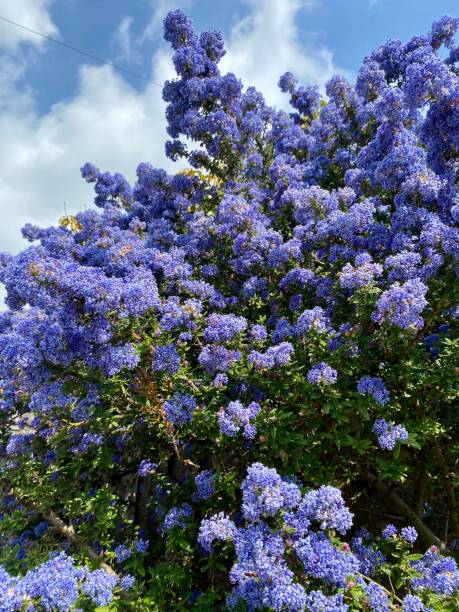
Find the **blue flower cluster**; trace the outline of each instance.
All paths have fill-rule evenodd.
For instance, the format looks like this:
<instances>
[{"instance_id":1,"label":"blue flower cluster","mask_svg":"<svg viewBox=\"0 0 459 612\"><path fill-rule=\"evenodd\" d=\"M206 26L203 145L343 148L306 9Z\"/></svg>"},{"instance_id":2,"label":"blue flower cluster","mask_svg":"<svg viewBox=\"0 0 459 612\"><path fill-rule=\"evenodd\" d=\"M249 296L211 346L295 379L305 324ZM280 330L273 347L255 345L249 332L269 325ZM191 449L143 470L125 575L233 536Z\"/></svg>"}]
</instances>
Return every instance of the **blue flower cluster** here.
<instances>
[{"instance_id":1,"label":"blue flower cluster","mask_svg":"<svg viewBox=\"0 0 459 612\"><path fill-rule=\"evenodd\" d=\"M369 395L380 405L384 405L390 401L390 393L386 388L383 380L377 377L365 376L358 381L357 388L358 392L364 395Z\"/></svg>"},{"instance_id":2,"label":"blue flower cluster","mask_svg":"<svg viewBox=\"0 0 459 612\"><path fill-rule=\"evenodd\" d=\"M373 432L377 435L379 447L384 450L393 450L395 446L398 442L402 442L408 440L408 433L404 425L388 423L385 419L377 419L374 423L373 428Z\"/></svg>"},{"instance_id":3,"label":"blue flower cluster","mask_svg":"<svg viewBox=\"0 0 459 612\"><path fill-rule=\"evenodd\" d=\"M251 610L261 609L298 611L311 610L351 610L344 593L357 584L363 597L365 609L387 612L393 604L389 591L369 577L374 576L387 560L373 545L368 531L362 530L352 540L352 546L344 543L338 548L334 536L335 530L344 535L352 526L352 515L344 503L340 491L330 486L323 486L302 495L299 485L281 478L277 471L256 462L247 468L247 476L242 484L244 524L238 526L223 512L201 521L197 542L203 552L210 555L215 541L232 542L236 553L236 561L230 571L229 578L234 587L226 601L231 610L243 603ZM407 586L420 595L424 589L432 593L450 595L459 591L459 571L454 559L441 557L434 546L420 560L410 562L415 572ZM403 610L427 610L419 596L408 594L403 601ZM410 545L416 541L418 532L412 527L403 527L400 533L402 539ZM383 530L383 538L388 539L397 534L397 529L391 524ZM321 583L325 590L309 590L305 587L312 580ZM299 576L292 570L301 561L303 575Z\"/></svg>"},{"instance_id":4,"label":"blue flower cluster","mask_svg":"<svg viewBox=\"0 0 459 612\"><path fill-rule=\"evenodd\" d=\"M337 380L337 371L330 366L325 362L321 362L310 369L307 374L307 379L309 383L316 385L327 385L334 384Z\"/></svg>"},{"instance_id":5,"label":"blue flower cluster","mask_svg":"<svg viewBox=\"0 0 459 612\"><path fill-rule=\"evenodd\" d=\"M242 429L243 437L249 440L253 439L256 434L256 428L252 422L260 412L261 407L257 402L252 402L245 407L240 401L229 402L227 407L220 412L218 416L218 420L221 433L227 436L232 437L236 436L238 432Z\"/></svg>"},{"instance_id":6,"label":"blue flower cluster","mask_svg":"<svg viewBox=\"0 0 459 612\"><path fill-rule=\"evenodd\" d=\"M275 610L304 610L308 599L303 586L295 580L295 576L284 558L288 550L294 550L308 576L336 586L345 584L346 578L359 572L359 560L350 552L339 551L327 536L328 531L336 529L344 534L352 525L352 516L345 506L339 491L332 487L321 487L302 496L299 486L280 477L276 470L266 467L259 462L249 466L242 488L243 499L242 510L247 526L237 528L226 515L220 514L201 522L198 542L206 552L211 552L213 540L233 540L237 559L230 573L230 580L235 587L228 598L229 607L236 607L241 600L251 609L260 609L264 607ZM271 517L281 516L283 512L285 526L273 532L266 521ZM346 609L340 595L335 595L330 600ZM321 596L318 592L308 595L318 605ZM320 531L312 531L312 522L318 522Z\"/></svg>"},{"instance_id":7,"label":"blue flower cluster","mask_svg":"<svg viewBox=\"0 0 459 612\"><path fill-rule=\"evenodd\" d=\"M428 288L419 278L414 278L406 281L402 286L397 281L387 290L381 295L376 304L376 309L373 315L373 320L382 323L388 321L402 328L407 328L411 326L415 328L421 328L424 322L420 314L425 308L429 302L424 298Z\"/></svg>"},{"instance_id":8,"label":"blue flower cluster","mask_svg":"<svg viewBox=\"0 0 459 612\"><path fill-rule=\"evenodd\" d=\"M163 521L162 528L165 532L173 529L176 527L184 528L187 523L187 519L191 518L192 514L192 508L189 504L185 503L178 507L172 507L166 514Z\"/></svg>"},{"instance_id":9,"label":"blue flower cluster","mask_svg":"<svg viewBox=\"0 0 459 612\"><path fill-rule=\"evenodd\" d=\"M151 473L155 471L158 466L157 465L157 464L148 460L142 460L138 468L138 472L137 472L140 477L144 477Z\"/></svg>"},{"instance_id":10,"label":"blue flower cluster","mask_svg":"<svg viewBox=\"0 0 459 612\"><path fill-rule=\"evenodd\" d=\"M434 547L427 551L419 561L413 562L413 568L419 573L418 577L413 578L412 584L415 590L421 593L426 589L434 593L450 595L459 592L459 569L455 560L451 557L444 557L440 555L438 549Z\"/></svg>"},{"instance_id":11,"label":"blue flower cluster","mask_svg":"<svg viewBox=\"0 0 459 612\"><path fill-rule=\"evenodd\" d=\"M224 513L220 513L213 516L209 519L204 519L200 525L198 539L198 543L204 551L210 553L212 549L212 545L215 540L222 541L232 540L236 531L236 528L233 522Z\"/></svg>"},{"instance_id":12,"label":"blue flower cluster","mask_svg":"<svg viewBox=\"0 0 459 612\"><path fill-rule=\"evenodd\" d=\"M214 491L215 472L212 470L204 470L195 477L196 490L192 496L193 501L197 502L208 499L213 495Z\"/></svg>"},{"instance_id":13,"label":"blue flower cluster","mask_svg":"<svg viewBox=\"0 0 459 612\"><path fill-rule=\"evenodd\" d=\"M164 409L168 421L174 424L182 425L191 421L193 413L196 407L196 400L188 394L176 392L171 398L164 402Z\"/></svg>"},{"instance_id":14,"label":"blue flower cluster","mask_svg":"<svg viewBox=\"0 0 459 612\"><path fill-rule=\"evenodd\" d=\"M36 568L27 572L23 578L11 577L0 565L0 609L5 612L13 612L25 609L31 610L35 608L34 604L47 611L60 611L65 612L71 609L81 596L87 596L94 606L108 606L112 600L113 592L119 582L119 578L114 574L110 574L102 569L90 571L85 567L78 567L72 558L63 553L52 555L49 560ZM122 582L121 587L125 589L131 588L133 584L131 580Z\"/></svg>"}]
</instances>

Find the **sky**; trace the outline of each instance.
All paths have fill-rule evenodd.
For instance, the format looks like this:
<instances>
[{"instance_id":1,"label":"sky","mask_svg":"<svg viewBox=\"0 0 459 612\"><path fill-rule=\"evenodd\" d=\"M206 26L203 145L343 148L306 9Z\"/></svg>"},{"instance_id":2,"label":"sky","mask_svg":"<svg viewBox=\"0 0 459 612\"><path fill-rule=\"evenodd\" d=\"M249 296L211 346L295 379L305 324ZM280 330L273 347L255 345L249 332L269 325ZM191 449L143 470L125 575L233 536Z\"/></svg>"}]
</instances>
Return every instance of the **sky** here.
<instances>
[{"instance_id":1,"label":"sky","mask_svg":"<svg viewBox=\"0 0 459 612\"><path fill-rule=\"evenodd\" d=\"M255 85L272 105L286 109L287 99L277 88L278 77L285 71L291 70L302 84L323 87L327 79L338 72L353 81L364 56L391 37L404 40L427 31L434 20L445 14L459 16L458 0L15 0L0 0L0 15L118 65L141 76L144 80L123 73L0 20L0 251L16 252L29 245L21 236L20 229L27 221L45 227L56 223L60 217L92 205L92 190L80 179L79 168L89 160L102 170L122 172L129 179L134 179L136 166L143 160L173 172L174 166L164 155L164 143L167 138L160 84L174 76L170 48L162 39L162 21L169 10L181 8L189 14L197 30L210 29L222 31L226 41L227 53L222 62L222 71L232 71L247 85Z\"/></svg>"}]
</instances>

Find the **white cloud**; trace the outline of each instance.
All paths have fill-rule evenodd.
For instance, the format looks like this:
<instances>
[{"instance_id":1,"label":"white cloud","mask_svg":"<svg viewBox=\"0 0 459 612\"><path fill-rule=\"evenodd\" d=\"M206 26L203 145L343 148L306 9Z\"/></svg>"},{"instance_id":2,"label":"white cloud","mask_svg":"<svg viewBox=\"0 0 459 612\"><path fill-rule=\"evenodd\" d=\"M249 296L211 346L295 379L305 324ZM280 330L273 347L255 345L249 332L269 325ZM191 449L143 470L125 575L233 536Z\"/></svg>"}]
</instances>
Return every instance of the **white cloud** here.
<instances>
[{"instance_id":1,"label":"white cloud","mask_svg":"<svg viewBox=\"0 0 459 612\"><path fill-rule=\"evenodd\" d=\"M284 0L277 2L270 0L245 0L250 10L248 15L232 28L230 39L227 45L228 52L222 61L222 70L233 72L242 79L245 85L253 85L262 92L269 103L278 107L285 107L288 102L287 96L280 91L277 85L279 77L288 70L294 73L303 85L318 85L322 88L327 80L338 71L333 61L333 54L324 47L317 47L315 42L301 39L297 27L297 18L300 11L313 8L316 3L312 0Z\"/></svg>"},{"instance_id":2,"label":"white cloud","mask_svg":"<svg viewBox=\"0 0 459 612\"><path fill-rule=\"evenodd\" d=\"M49 11L52 0L0 0L0 15L6 18L16 22L26 27L40 32L45 35L56 37L58 34L58 30L51 18ZM11 24L0 21L0 49L7 50L16 50L21 43L28 43L36 47L43 47L45 40L34 34Z\"/></svg>"},{"instance_id":3,"label":"white cloud","mask_svg":"<svg viewBox=\"0 0 459 612\"><path fill-rule=\"evenodd\" d=\"M93 67L83 66L80 70L80 82L78 94L69 102L62 102L53 106L47 114L41 116L36 114L30 94L19 94L16 90L12 104L0 114L0 132L2 136L2 146L0 150L0 164L2 171L0 181L0 207L3 221L0 230L1 250L17 248L20 227L28 221L43 225L51 223L64 214L64 204L69 212L75 212L92 201L91 189L79 177L79 167L86 161L91 161L103 169L124 172L129 179L134 179L135 167L139 161L148 160L159 166L167 165L163 151L166 137L163 106L160 89L152 84L142 94L135 91L109 67ZM164 52L160 52L155 59L156 68L154 78L160 82L171 75L172 69Z\"/></svg>"},{"instance_id":4,"label":"white cloud","mask_svg":"<svg viewBox=\"0 0 459 612\"><path fill-rule=\"evenodd\" d=\"M132 45L132 41L131 26L133 22L133 18L129 16L127 17L123 17L117 29L114 34L114 39L115 43L119 49L121 57L125 57L130 58L133 52Z\"/></svg>"},{"instance_id":5,"label":"white cloud","mask_svg":"<svg viewBox=\"0 0 459 612\"><path fill-rule=\"evenodd\" d=\"M0 228L0 251L16 252L29 245L21 236L20 230L28 221L43 227L54 223L67 212L71 214L91 205L94 197L92 187L81 179L79 169L87 160L105 170L122 172L132 182L135 177L135 168L140 161L148 161L156 166L172 170L173 164L164 156L164 143L167 137L161 88L152 84L141 92L134 90L121 75L108 66L80 66L78 93L70 100L56 104L45 114L36 113L33 92L20 89L17 83L6 76L15 74L21 64L0 56L0 132L3 136L0 151L0 213L2 221ZM169 52L162 47L152 59L153 68L151 78L160 83L174 75ZM4 295L0 285L0 304Z\"/></svg>"}]
</instances>

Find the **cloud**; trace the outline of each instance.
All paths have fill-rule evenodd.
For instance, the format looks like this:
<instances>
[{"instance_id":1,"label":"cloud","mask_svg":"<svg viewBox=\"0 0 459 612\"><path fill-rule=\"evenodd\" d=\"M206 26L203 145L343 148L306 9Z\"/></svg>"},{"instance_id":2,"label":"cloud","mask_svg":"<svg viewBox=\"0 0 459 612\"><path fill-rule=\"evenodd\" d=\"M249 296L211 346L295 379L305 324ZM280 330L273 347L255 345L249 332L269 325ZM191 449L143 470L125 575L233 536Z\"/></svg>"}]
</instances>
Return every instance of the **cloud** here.
<instances>
[{"instance_id":1,"label":"cloud","mask_svg":"<svg viewBox=\"0 0 459 612\"><path fill-rule=\"evenodd\" d=\"M26 27L40 32L45 35L54 37L58 36L58 28L52 21L49 10L52 0L0 0L0 15L6 18L21 24ZM0 50L16 51L21 44L27 43L37 48L44 47L45 40L32 33L5 22L0 21Z\"/></svg>"},{"instance_id":2,"label":"cloud","mask_svg":"<svg viewBox=\"0 0 459 612\"><path fill-rule=\"evenodd\" d=\"M46 115L36 115L30 94L14 95L14 103L0 114L0 132L2 136L2 146L0 150L0 165L2 169L0 184L0 204L2 212L1 249L17 249L20 226L28 221L43 225L50 224L64 214L64 205L68 212L75 212L92 201L91 189L79 177L79 167L86 161L91 161L103 169L124 172L128 178L133 179L137 162L147 159L160 166L167 165L163 151L166 137L163 105L160 88L151 85L141 94L133 89L109 67L94 67L84 66L80 69L78 94L69 102L62 102L53 106ZM161 82L173 72L167 57L162 51L155 58L156 69L153 77Z\"/></svg>"},{"instance_id":3,"label":"cloud","mask_svg":"<svg viewBox=\"0 0 459 612\"><path fill-rule=\"evenodd\" d=\"M114 34L113 38L116 45L119 51L119 56L122 58L130 58L133 53L133 42L132 37L131 28L133 21L133 17L127 16L129 17L123 17L117 29Z\"/></svg>"},{"instance_id":4,"label":"cloud","mask_svg":"<svg viewBox=\"0 0 459 612\"><path fill-rule=\"evenodd\" d=\"M233 26L227 47L228 51L222 62L222 69L233 72L242 79L245 85L253 85L264 94L269 103L278 107L286 108L288 97L278 89L277 83L280 75L289 70L297 76L301 84L310 85L318 85L322 88L327 80L336 72L345 73L335 67L332 53L324 47L316 47L316 41L301 39L297 26L297 19L300 11L312 9L317 3L310 0L283 0L277 3L270 0L245 0L250 12L243 19Z\"/></svg>"}]
</instances>

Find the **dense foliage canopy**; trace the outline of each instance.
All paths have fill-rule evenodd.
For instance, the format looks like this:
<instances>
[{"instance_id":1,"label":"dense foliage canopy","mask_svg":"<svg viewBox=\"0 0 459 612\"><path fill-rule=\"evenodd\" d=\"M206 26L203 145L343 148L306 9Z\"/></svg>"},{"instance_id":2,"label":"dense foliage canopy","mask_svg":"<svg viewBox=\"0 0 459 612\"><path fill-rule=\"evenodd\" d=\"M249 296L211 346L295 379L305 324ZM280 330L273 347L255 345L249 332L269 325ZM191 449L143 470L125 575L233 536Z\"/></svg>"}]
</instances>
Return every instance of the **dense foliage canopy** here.
<instances>
[{"instance_id":1,"label":"dense foliage canopy","mask_svg":"<svg viewBox=\"0 0 459 612\"><path fill-rule=\"evenodd\" d=\"M459 548L459 508L454 473L459 460L458 366L459 142L459 48L453 44L458 20L443 16L427 34L403 43L392 39L365 58L354 85L337 76L328 81L325 97L315 88L298 86L292 73L283 74L278 85L290 96L291 114L268 107L261 93L217 69L225 48L219 32L196 33L186 15L176 10L165 19L165 38L172 45L177 78L163 87L170 140L165 151L173 161L184 157L191 169L172 175L141 162L133 187L119 174L103 173L89 163L82 166L83 179L94 184L96 208L62 219L59 226L43 229L27 224L22 233L33 245L15 256L1 255L0 278L6 287L9 310L0 315L0 480L1 496L0 610L93 610L98 606L119 610L264 610L459 610L459 572L454 556Z\"/></svg>"}]
</instances>

